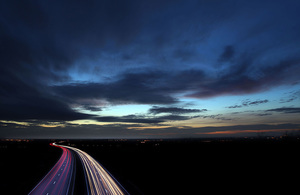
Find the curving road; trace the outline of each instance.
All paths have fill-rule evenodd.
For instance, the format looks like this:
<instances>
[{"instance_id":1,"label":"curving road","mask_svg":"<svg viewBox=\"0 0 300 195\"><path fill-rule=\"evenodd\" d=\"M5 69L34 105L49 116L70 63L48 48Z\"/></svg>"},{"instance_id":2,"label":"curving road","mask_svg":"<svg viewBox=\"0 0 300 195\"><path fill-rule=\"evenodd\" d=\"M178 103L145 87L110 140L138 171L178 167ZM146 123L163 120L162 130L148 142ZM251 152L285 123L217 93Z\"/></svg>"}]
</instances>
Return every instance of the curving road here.
<instances>
[{"instance_id":1,"label":"curving road","mask_svg":"<svg viewBox=\"0 0 300 195\"><path fill-rule=\"evenodd\" d=\"M30 195L39 194L43 194L47 195L54 194L62 194L66 195L73 194L74 189L75 177L75 170L76 172L75 163L75 158L74 154L78 156L81 162L84 172L87 189L86 190L87 194L92 195L100 195L104 194L117 195L125 195L129 194L105 168L89 155L83 151L76 148L57 144L53 143L52 146L58 147L62 149L63 153L61 157L54 167L50 171L38 185L29 193Z\"/></svg>"},{"instance_id":2,"label":"curving road","mask_svg":"<svg viewBox=\"0 0 300 195\"><path fill-rule=\"evenodd\" d=\"M75 178L75 171L76 173L75 164L75 160L74 153L67 149L61 146L53 145L60 148L64 151L63 152L60 158L53 168L49 171L49 172L40 182L29 194L32 195L38 195L63 194L68 195L73 193Z\"/></svg>"}]
</instances>

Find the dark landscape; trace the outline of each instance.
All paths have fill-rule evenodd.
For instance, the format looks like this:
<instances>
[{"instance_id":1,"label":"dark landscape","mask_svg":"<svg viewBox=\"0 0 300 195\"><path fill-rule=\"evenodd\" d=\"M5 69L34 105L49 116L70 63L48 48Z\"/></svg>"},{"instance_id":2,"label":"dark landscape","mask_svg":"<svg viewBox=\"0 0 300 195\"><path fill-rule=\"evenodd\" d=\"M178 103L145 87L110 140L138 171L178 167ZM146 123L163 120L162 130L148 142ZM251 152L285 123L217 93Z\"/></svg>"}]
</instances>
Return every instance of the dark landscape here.
<instances>
[{"instance_id":1,"label":"dark landscape","mask_svg":"<svg viewBox=\"0 0 300 195\"><path fill-rule=\"evenodd\" d=\"M296 189L299 181L297 175L299 175L299 149L300 141L299 137L265 137L257 139L246 138L206 139L132 140L14 140L1 140L1 181L0 186L1 194L28 194L32 189L47 173L54 165L61 155L61 149L48 145L53 142L75 147L87 152L106 168L123 186L131 194L184 194L219 193L232 193L237 194L249 192L254 193L288 192ZM75 194L82 194L80 176L81 172L77 171Z\"/></svg>"},{"instance_id":2,"label":"dark landscape","mask_svg":"<svg viewBox=\"0 0 300 195\"><path fill-rule=\"evenodd\" d=\"M270 194L294 194L299 191L300 101L300 0L130 0L89 0L85 1L69 0L37 0L0 0L0 195L101 195L105 194L122 195L133 195Z\"/></svg>"}]
</instances>

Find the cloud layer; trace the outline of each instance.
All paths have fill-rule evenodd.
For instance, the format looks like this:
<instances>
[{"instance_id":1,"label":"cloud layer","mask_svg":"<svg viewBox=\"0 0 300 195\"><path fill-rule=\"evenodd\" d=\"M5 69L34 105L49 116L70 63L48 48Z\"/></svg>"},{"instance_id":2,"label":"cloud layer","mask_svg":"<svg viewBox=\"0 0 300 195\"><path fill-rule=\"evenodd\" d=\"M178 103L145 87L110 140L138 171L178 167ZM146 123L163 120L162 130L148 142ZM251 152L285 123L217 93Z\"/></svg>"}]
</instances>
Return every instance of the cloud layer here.
<instances>
[{"instance_id":1,"label":"cloud layer","mask_svg":"<svg viewBox=\"0 0 300 195\"><path fill-rule=\"evenodd\" d=\"M209 111L209 108L186 108L178 106L185 97L201 100L217 97L260 93L282 85L291 86L299 85L300 61L299 55L300 49L300 30L299 13L300 5L298 1L273 2L263 1L242 2L238 1L146 1L91 1L85 2L64 0L56 2L50 1L29 1L21 2L12 0L0 2L0 120L26 121L30 120L53 121L71 121L81 119L91 119L104 122L155 124L171 121L187 120L197 116L201 113ZM93 114L102 110L104 106L118 105L145 104L153 107L144 115L105 116ZM241 105L235 105L231 108L263 104L269 101L261 99L245 102ZM269 112L285 113L298 112L296 108L271 108ZM220 116L214 113L206 116ZM89 110L84 114L82 110Z\"/></svg>"}]
</instances>

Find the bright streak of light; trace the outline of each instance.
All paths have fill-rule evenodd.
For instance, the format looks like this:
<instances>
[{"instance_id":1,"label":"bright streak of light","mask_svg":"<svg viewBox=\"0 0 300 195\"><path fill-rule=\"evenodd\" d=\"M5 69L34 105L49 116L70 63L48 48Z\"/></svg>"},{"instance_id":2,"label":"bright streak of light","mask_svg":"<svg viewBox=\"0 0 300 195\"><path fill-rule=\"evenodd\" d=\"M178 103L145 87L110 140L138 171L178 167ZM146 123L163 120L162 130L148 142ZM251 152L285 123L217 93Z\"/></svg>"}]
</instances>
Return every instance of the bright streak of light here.
<instances>
[{"instance_id":1,"label":"bright streak of light","mask_svg":"<svg viewBox=\"0 0 300 195\"><path fill-rule=\"evenodd\" d=\"M112 195L122 195L129 194L117 181L112 175L101 166L98 162L85 152L73 147L61 145L53 144L54 145L72 150L73 151L78 155L82 163L85 173L85 174L89 189L91 195L109 194Z\"/></svg>"},{"instance_id":2,"label":"bright streak of light","mask_svg":"<svg viewBox=\"0 0 300 195\"><path fill-rule=\"evenodd\" d=\"M49 172L40 182L29 194L30 195L51 194L73 194L75 177L75 159L73 155L74 155L70 150L59 146L56 146L63 150L63 152L60 158L53 168L49 171Z\"/></svg>"}]
</instances>

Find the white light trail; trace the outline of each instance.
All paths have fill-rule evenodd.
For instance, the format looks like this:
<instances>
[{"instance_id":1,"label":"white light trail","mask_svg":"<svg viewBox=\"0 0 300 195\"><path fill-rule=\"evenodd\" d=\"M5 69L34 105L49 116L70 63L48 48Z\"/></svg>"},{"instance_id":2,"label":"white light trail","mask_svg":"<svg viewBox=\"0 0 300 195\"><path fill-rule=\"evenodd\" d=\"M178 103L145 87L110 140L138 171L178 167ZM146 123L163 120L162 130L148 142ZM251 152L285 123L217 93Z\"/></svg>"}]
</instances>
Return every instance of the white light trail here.
<instances>
[{"instance_id":1,"label":"white light trail","mask_svg":"<svg viewBox=\"0 0 300 195\"><path fill-rule=\"evenodd\" d=\"M73 151L78 155L83 165L87 181L90 191L91 195L109 194L110 195L124 195L129 193L115 180L111 174L107 171L93 158L90 155L83 151L73 147L55 144L55 145L59 146L64 147Z\"/></svg>"}]
</instances>

